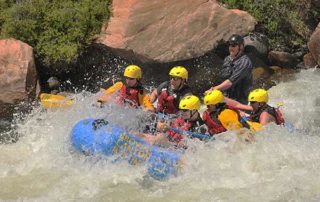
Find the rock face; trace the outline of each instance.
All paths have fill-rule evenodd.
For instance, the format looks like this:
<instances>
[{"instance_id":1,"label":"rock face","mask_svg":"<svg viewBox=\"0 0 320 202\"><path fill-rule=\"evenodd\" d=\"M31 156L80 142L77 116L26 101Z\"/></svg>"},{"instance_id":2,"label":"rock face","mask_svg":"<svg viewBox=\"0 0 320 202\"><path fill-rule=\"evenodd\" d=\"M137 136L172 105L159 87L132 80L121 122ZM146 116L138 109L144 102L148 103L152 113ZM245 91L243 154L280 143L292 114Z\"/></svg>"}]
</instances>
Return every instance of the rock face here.
<instances>
[{"instance_id":1,"label":"rock face","mask_svg":"<svg viewBox=\"0 0 320 202\"><path fill-rule=\"evenodd\" d=\"M260 33L250 33L249 35L244 37L245 48L245 52L250 53L250 55L257 57L261 59L266 63L267 63L267 59L269 50L268 38L264 35Z\"/></svg>"},{"instance_id":2,"label":"rock face","mask_svg":"<svg viewBox=\"0 0 320 202\"><path fill-rule=\"evenodd\" d=\"M236 33L244 35L253 30L256 22L248 13L238 10L229 10L221 6L216 1L200 0L168 1L170 0L159 1L157 0L114 0L112 5L113 15L105 29L103 29L101 34L95 42L104 44L123 57L137 59L142 62L169 62L183 60L198 57L215 48L220 41L226 41L232 34Z\"/></svg>"},{"instance_id":3,"label":"rock face","mask_svg":"<svg viewBox=\"0 0 320 202\"><path fill-rule=\"evenodd\" d=\"M313 57L311 53L306 53L308 54L304 55L303 59L305 68L313 68L313 67L317 66L317 64Z\"/></svg>"},{"instance_id":4,"label":"rock face","mask_svg":"<svg viewBox=\"0 0 320 202\"><path fill-rule=\"evenodd\" d=\"M316 29L312 35L311 36L308 43L308 48L314 60L319 66L320 64L320 23L319 23Z\"/></svg>"},{"instance_id":5,"label":"rock face","mask_svg":"<svg viewBox=\"0 0 320 202\"><path fill-rule=\"evenodd\" d=\"M18 40L12 39L7 39L5 40L0 40L0 102L9 103L13 103L17 101L21 101L27 99L32 99L36 96L37 74L34 59L32 47Z\"/></svg>"},{"instance_id":6,"label":"rock face","mask_svg":"<svg viewBox=\"0 0 320 202\"><path fill-rule=\"evenodd\" d=\"M276 51L270 51L268 57L271 65L276 66L287 68L296 68L296 67L299 62L299 58L294 55L286 52Z\"/></svg>"}]
</instances>

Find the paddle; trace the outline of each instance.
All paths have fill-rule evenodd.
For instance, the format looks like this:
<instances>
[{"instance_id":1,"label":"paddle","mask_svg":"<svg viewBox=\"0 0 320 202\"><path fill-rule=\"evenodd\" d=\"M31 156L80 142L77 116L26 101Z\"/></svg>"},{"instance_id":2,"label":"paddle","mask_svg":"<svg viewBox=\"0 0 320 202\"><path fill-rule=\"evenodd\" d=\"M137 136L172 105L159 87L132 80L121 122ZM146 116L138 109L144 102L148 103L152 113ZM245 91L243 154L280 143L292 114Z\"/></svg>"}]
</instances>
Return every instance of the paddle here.
<instances>
[{"instance_id":1,"label":"paddle","mask_svg":"<svg viewBox=\"0 0 320 202\"><path fill-rule=\"evenodd\" d=\"M73 105L73 101L70 99L66 98L66 97L61 95L57 95L45 93L41 93L40 96L40 101L43 108L49 109L55 108L53 109L62 108L67 108Z\"/></svg>"}]
</instances>

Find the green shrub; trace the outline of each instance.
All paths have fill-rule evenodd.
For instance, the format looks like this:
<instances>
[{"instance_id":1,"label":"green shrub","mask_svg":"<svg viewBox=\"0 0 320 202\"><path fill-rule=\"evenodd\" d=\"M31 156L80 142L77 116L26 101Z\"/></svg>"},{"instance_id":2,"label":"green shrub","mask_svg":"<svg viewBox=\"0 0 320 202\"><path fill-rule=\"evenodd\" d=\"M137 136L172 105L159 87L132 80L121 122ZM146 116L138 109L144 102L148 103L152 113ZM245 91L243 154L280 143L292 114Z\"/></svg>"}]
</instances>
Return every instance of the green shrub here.
<instances>
[{"instance_id":1,"label":"green shrub","mask_svg":"<svg viewBox=\"0 0 320 202\"><path fill-rule=\"evenodd\" d=\"M317 21L320 17L320 13L316 9L312 7L310 0L241 0L217 0L224 4L229 8L236 8L247 11L249 13L258 21L257 31L261 32L267 35L270 40L271 49L275 49L279 48L282 49L285 47L289 49L293 47L305 44L311 33L310 26L307 24L311 17Z\"/></svg>"},{"instance_id":2,"label":"green shrub","mask_svg":"<svg viewBox=\"0 0 320 202\"><path fill-rule=\"evenodd\" d=\"M2 24L3 24L5 20L5 16L4 14L6 10L10 7L13 2L12 1L4 0L0 0L0 32L1 34L1 30Z\"/></svg>"},{"instance_id":3,"label":"green shrub","mask_svg":"<svg viewBox=\"0 0 320 202\"><path fill-rule=\"evenodd\" d=\"M110 0L54 0L31 0L11 1L0 0L0 9L3 9L0 19L0 24L2 21L1 38L13 37L25 42L34 47L35 56L41 59L47 65L63 62L73 62L83 50L87 46L92 42L95 34L99 33L103 22L109 18L109 8Z\"/></svg>"}]
</instances>

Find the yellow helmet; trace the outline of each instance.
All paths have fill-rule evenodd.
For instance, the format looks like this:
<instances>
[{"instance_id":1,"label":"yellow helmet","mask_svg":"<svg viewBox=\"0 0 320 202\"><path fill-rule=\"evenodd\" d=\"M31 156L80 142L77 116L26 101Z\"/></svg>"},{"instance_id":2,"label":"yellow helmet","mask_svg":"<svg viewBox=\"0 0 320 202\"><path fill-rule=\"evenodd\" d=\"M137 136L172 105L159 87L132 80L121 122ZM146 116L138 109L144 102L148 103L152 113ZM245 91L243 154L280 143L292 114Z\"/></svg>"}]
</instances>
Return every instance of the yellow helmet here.
<instances>
[{"instance_id":1,"label":"yellow helmet","mask_svg":"<svg viewBox=\"0 0 320 202\"><path fill-rule=\"evenodd\" d=\"M251 91L248 97L248 101L250 102L254 101L255 102L262 102L267 103L269 98L268 97L268 92L266 90L262 89L256 89L252 91Z\"/></svg>"},{"instance_id":2,"label":"yellow helmet","mask_svg":"<svg viewBox=\"0 0 320 202\"><path fill-rule=\"evenodd\" d=\"M131 65L127 66L124 72L124 76L130 78L140 79L142 76L142 72L140 67L135 65Z\"/></svg>"},{"instance_id":3,"label":"yellow helmet","mask_svg":"<svg viewBox=\"0 0 320 202\"><path fill-rule=\"evenodd\" d=\"M176 66L172 68L169 73L170 76L179 77L187 80L188 78L188 72L186 68L182 66Z\"/></svg>"},{"instance_id":4,"label":"yellow helmet","mask_svg":"<svg viewBox=\"0 0 320 202\"><path fill-rule=\"evenodd\" d=\"M207 105L215 105L219 103L223 103L224 101L224 97L223 93L219 90L214 90L210 92L204 97L204 104Z\"/></svg>"},{"instance_id":5,"label":"yellow helmet","mask_svg":"<svg viewBox=\"0 0 320 202\"><path fill-rule=\"evenodd\" d=\"M179 109L195 110L199 110L201 105L200 99L196 96L192 95L188 95L184 97L183 97L180 102L179 105Z\"/></svg>"}]
</instances>

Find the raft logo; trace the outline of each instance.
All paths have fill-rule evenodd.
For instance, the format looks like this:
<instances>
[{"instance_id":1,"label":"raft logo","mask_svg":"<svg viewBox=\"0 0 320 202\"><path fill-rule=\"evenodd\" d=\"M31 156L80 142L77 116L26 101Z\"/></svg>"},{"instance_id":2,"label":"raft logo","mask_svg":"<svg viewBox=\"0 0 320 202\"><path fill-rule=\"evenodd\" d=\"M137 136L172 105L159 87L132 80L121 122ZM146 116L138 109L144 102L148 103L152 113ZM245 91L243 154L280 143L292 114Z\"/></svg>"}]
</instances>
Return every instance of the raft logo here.
<instances>
[{"instance_id":1,"label":"raft logo","mask_svg":"<svg viewBox=\"0 0 320 202\"><path fill-rule=\"evenodd\" d=\"M119 156L124 159L128 159L129 163L133 165L136 165L142 163L147 162L152 154L149 147L146 145L140 143L132 137L128 136L127 134L121 133L119 138L116 142L115 146L111 152Z\"/></svg>"}]
</instances>

